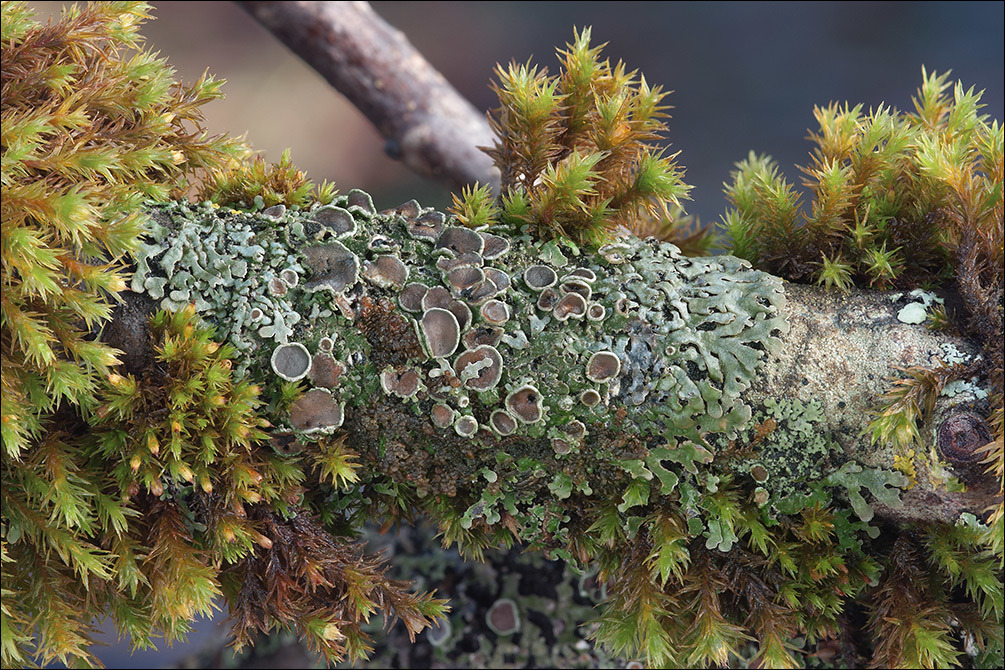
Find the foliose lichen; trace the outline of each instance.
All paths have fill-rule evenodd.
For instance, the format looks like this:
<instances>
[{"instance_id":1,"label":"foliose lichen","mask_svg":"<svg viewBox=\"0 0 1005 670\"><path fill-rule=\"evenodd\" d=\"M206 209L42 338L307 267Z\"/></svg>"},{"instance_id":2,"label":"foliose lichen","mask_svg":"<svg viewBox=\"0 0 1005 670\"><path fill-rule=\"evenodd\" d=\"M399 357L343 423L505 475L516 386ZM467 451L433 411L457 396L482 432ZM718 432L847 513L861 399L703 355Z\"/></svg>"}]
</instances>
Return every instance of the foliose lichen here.
<instances>
[{"instance_id":1,"label":"foliose lichen","mask_svg":"<svg viewBox=\"0 0 1005 670\"><path fill-rule=\"evenodd\" d=\"M133 287L172 306L187 299L246 355L244 370L268 388L298 379L307 392L273 422L303 439L342 428L363 460L391 479L414 487L418 497L449 502L455 532L510 535L568 557L569 530L589 523L579 504L612 496L629 535L640 525L635 510L661 495L676 495L690 515L689 529L726 552L736 537L699 503L702 492L715 491L719 478L704 467L732 441L756 445L761 452L740 475L753 478L759 503L788 511L800 508L831 471L841 474L828 485L844 488L863 522L872 516L858 490L864 485L876 496L888 492L874 478L896 484L902 480L870 471L838 470L844 462L814 427L819 408L772 400L755 411L741 398L786 327L781 282L733 257L685 258L669 243L625 237L589 253L566 241L536 241L514 229L508 238L455 225L444 215L411 202L379 214L360 190L321 206L274 208L268 214L180 203L159 206L151 240L138 257Z\"/></svg>"}]
</instances>

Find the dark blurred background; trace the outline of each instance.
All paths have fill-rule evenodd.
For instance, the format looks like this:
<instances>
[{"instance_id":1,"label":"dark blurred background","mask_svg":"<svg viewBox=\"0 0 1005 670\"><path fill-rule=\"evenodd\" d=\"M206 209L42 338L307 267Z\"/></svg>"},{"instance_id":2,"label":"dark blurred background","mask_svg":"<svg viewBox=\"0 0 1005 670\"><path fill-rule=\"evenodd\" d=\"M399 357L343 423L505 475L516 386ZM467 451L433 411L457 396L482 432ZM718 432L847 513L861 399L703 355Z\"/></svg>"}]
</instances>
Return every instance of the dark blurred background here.
<instances>
[{"instance_id":1,"label":"dark blurred background","mask_svg":"<svg viewBox=\"0 0 1005 670\"><path fill-rule=\"evenodd\" d=\"M675 91L667 100L673 107L668 139L686 170L686 181L695 186L687 210L705 222L716 221L726 208L721 188L734 164L752 150L772 154L790 181L799 182L795 164L805 163L810 146L805 137L814 123L812 108L832 101L862 103L868 108L884 102L904 110L913 110L911 99L921 81L921 67L940 72L952 69L952 78L984 90L985 113L1003 120L1003 85L1005 2L707 2L689 3L621 2L373 2L376 11L405 35L477 107L485 111L496 104L488 86L494 64L533 59L555 71L555 47L571 41L573 27L593 26L594 43L609 42L604 55L640 70L650 82ZM317 181L331 179L344 191L357 187L370 191L379 210L415 197L423 204L446 208L450 195L383 155L383 142L361 114L231 2L154 2L156 19L143 28L150 47L168 57L183 79L192 81L207 70L227 80L226 97L205 109L211 131L242 134L271 161L291 147L295 162ZM103 654L107 665L159 666L187 653L182 645L160 657L147 654L127 655L119 644ZM32 2L42 17L58 12L62 2Z\"/></svg>"},{"instance_id":2,"label":"dark blurred background","mask_svg":"<svg viewBox=\"0 0 1005 670\"><path fill-rule=\"evenodd\" d=\"M721 188L734 164L753 150L773 155L790 181L799 182L795 164L805 164L810 145L804 138L814 123L812 107L835 101L913 109L911 99L920 84L922 65L984 90L985 113L1002 120L1005 2L707 2L685 3L629 2L372 2L377 12L398 29L478 108L485 111L497 103L488 88L494 64L529 59L556 70L555 48L571 40L573 27L593 26L594 44L609 42L604 54L644 73L648 81L674 91L667 100L673 107L668 139L686 170L685 181L695 186L687 210L705 222L716 221L726 208ZM205 69L226 80L226 99L212 104L206 110L211 130L243 134L272 161L288 146L295 162L316 180L332 179L344 192L357 186L371 192L379 210L414 197L425 205L445 208L451 200L443 189L414 175L383 154L383 140L351 105L231 2L154 2L156 19L143 28L150 46L167 56L185 80L196 79ZM61 2L32 3L47 13L58 12Z\"/></svg>"}]
</instances>

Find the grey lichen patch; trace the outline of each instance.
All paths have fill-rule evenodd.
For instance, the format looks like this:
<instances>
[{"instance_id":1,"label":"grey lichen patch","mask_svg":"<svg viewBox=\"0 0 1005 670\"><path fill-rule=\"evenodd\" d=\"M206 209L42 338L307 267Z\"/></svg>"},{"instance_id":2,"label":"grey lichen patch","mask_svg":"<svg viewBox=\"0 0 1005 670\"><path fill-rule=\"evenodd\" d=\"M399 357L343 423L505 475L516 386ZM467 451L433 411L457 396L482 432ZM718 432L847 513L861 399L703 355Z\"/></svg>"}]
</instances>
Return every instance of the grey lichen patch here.
<instances>
[{"instance_id":1,"label":"grey lichen patch","mask_svg":"<svg viewBox=\"0 0 1005 670\"><path fill-rule=\"evenodd\" d=\"M381 372L380 379L381 386L386 394L392 394L402 399L412 398L421 389L421 379L419 374L416 370L409 368L400 370L389 367Z\"/></svg>"},{"instance_id":2,"label":"grey lichen patch","mask_svg":"<svg viewBox=\"0 0 1005 670\"><path fill-rule=\"evenodd\" d=\"M901 322L909 324L922 324L927 318L927 312L925 306L921 303L913 302L900 309L898 313L897 317Z\"/></svg>"},{"instance_id":3,"label":"grey lichen patch","mask_svg":"<svg viewBox=\"0 0 1005 670\"><path fill-rule=\"evenodd\" d=\"M483 320L492 325L501 325L508 321L510 316L509 308L504 302L493 299L484 303L480 308L480 313Z\"/></svg>"},{"instance_id":4,"label":"grey lichen patch","mask_svg":"<svg viewBox=\"0 0 1005 670\"><path fill-rule=\"evenodd\" d=\"M431 358L444 358L449 356L456 350L460 336L460 328L457 319L453 313L445 309L434 307L424 313L421 322L421 327L427 352Z\"/></svg>"},{"instance_id":5,"label":"grey lichen patch","mask_svg":"<svg viewBox=\"0 0 1005 670\"><path fill-rule=\"evenodd\" d=\"M516 420L508 411L501 409L495 409L490 416L490 425L493 430L501 436L507 436L513 433L518 427Z\"/></svg>"},{"instance_id":6,"label":"grey lichen patch","mask_svg":"<svg viewBox=\"0 0 1005 670\"><path fill-rule=\"evenodd\" d=\"M494 260L503 256L510 248L510 242L504 237L481 231L480 235L483 240L483 246L482 255L485 260Z\"/></svg>"},{"instance_id":7,"label":"grey lichen patch","mask_svg":"<svg viewBox=\"0 0 1005 670\"><path fill-rule=\"evenodd\" d=\"M478 431L479 425L477 420L473 417L469 415L462 415L455 421L454 426L455 431L459 436L467 438L471 437Z\"/></svg>"},{"instance_id":8,"label":"grey lichen patch","mask_svg":"<svg viewBox=\"0 0 1005 670\"><path fill-rule=\"evenodd\" d=\"M486 622L489 628L498 635L503 636L511 635L520 630L520 617L518 608L516 602L509 598L500 598L490 607L486 614Z\"/></svg>"},{"instance_id":9,"label":"grey lichen patch","mask_svg":"<svg viewBox=\"0 0 1005 670\"><path fill-rule=\"evenodd\" d=\"M943 304L943 299L928 291L921 289L916 289L911 291L905 296L899 293L891 295L891 301L898 302L905 298L910 301L897 312L897 320L907 324L923 324L929 316L928 311L929 306Z\"/></svg>"},{"instance_id":10,"label":"grey lichen patch","mask_svg":"<svg viewBox=\"0 0 1005 670\"><path fill-rule=\"evenodd\" d=\"M465 387L479 391L487 391L495 387L502 375L503 369L503 360L498 350L491 346L482 345L472 349L465 351L458 356L454 364L454 373Z\"/></svg>"},{"instance_id":11,"label":"grey lichen patch","mask_svg":"<svg viewBox=\"0 0 1005 670\"><path fill-rule=\"evenodd\" d=\"M586 315L587 307L586 299L580 293L568 293L560 297L552 311L555 318L559 322L571 319L580 319Z\"/></svg>"},{"instance_id":12,"label":"grey lichen patch","mask_svg":"<svg viewBox=\"0 0 1005 670\"><path fill-rule=\"evenodd\" d=\"M529 424L536 423L543 418L543 401L541 393L537 388L529 384L525 384L507 395L505 405L508 412L524 423Z\"/></svg>"},{"instance_id":13,"label":"grey lichen patch","mask_svg":"<svg viewBox=\"0 0 1005 670\"><path fill-rule=\"evenodd\" d=\"M900 496L901 490L907 487L909 480L904 474L894 471L875 469L865 469L857 463L847 462L837 471L829 475L824 481L830 485L843 487L846 491L853 509L860 520L866 522L872 520L874 511L860 491L865 488L881 503L892 508L900 507L902 503Z\"/></svg>"},{"instance_id":14,"label":"grey lichen patch","mask_svg":"<svg viewBox=\"0 0 1005 670\"><path fill-rule=\"evenodd\" d=\"M161 261L183 228L220 217L220 230L248 232L237 241L252 254L243 270L256 297L287 305L278 317L271 302L259 308L261 320L239 331L260 363L248 366L267 383L280 379L269 359L277 344L298 343L309 356L310 401L345 413L345 426L363 455L377 448L357 423L376 411L375 400L409 419L380 426L381 434L425 453L423 465L407 465L420 490L484 502L485 521L502 518L503 510L526 531L526 540L561 541L570 517L552 496L550 485L570 496L589 496L596 486L617 497L636 475L622 463L638 461L648 475L646 492L689 490L684 480L712 455L701 447L714 435L734 436L750 419L751 410L741 397L785 328L781 282L733 258L684 259L673 245L627 238L597 254L555 241L535 242L513 230L491 235L452 225L445 216L410 203L377 215L341 196L328 210L290 208L278 219L176 204L180 220L154 234L158 254L144 255L149 280L174 281ZM520 494L491 493L470 483L465 470L476 465L497 471L502 489L522 481ZM214 308L200 310L210 320L228 319L240 294L199 293ZM304 420L299 414L275 419L301 432L336 423ZM640 487L624 497L626 514L646 500ZM267 281L276 276L288 289L282 297L269 295ZM165 264L177 272L185 253ZM351 214L356 226L348 226L339 210ZM374 454L386 468L389 458Z\"/></svg>"},{"instance_id":15,"label":"grey lichen patch","mask_svg":"<svg viewBox=\"0 0 1005 670\"><path fill-rule=\"evenodd\" d=\"M319 345L322 352L317 354L312 357L312 363L308 372L311 381L314 386L331 390L337 387L339 378L345 371L345 366L338 362L328 353L323 352L331 350L330 346L326 351L323 346ZM323 342L327 338L321 338Z\"/></svg>"},{"instance_id":16,"label":"grey lichen patch","mask_svg":"<svg viewBox=\"0 0 1005 670\"><path fill-rule=\"evenodd\" d=\"M311 220L324 230L331 231L337 238L346 235L350 235L356 231L356 223L351 213L345 209L332 205L321 207L314 211Z\"/></svg>"},{"instance_id":17,"label":"grey lichen patch","mask_svg":"<svg viewBox=\"0 0 1005 670\"><path fill-rule=\"evenodd\" d=\"M587 363L585 374L588 380L600 383L605 383L617 377L620 372L621 366L621 361L616 355L608 351L600 351L591 355Z\"/></svg>"},{"instance_id":18,"label":"grey lichen patch","mask_svg":"<svg viewBox=\"0 0 1005 670\"><path fill-rule=\"evenodd\" d=\"M527 268L522 275L525 284L533 291L541 291L554 285L557 280L557 275L554 269L550 267L542 265L534 265Z\"/></svg>"},{"instance_id":19,"label":"grey lichen patch","mask_svg":"<svg viewBox=\"0 0 1005 670\"><path fill-rule=\"evenodd\" d=\"M409 270L400 259L392 255L379 255L372 261L365 261L363 267L363 275L376 286L383 288L393 288L401 291L408 279Z\"/></svg>"},{"instance_id":20,"label":"grey lichen patch","mask_svg":"<svg viewBox=\"0 0 1005 670\"><path fill-rule=\"evenodd\" d=\"M768 398L754 414L751 423L739 432L734 442L756 450L756 456L739 461L742 474L750 476L752 480L769 492L773 501L777 502L792 495L809 494L809 484L820 481L836 464L831 460L838 458L840 451L821 428L822 410L819 402L802 403L797 400ZM722 437L717 446L724 449L726 445Z\"/></svg>"},{"instance_id":21,"label":"grey lichen patch","mask_svg":"<svg viewBox=\"0 0 1005 670\"><path fill-rule=\"evenodd\" d=\"M439 236L434 246L434 252L449 252L456 257L466 253L480 255L484 247L484 240L477 232L461 226L447 226Z\"/></svg>"}]
</instances>

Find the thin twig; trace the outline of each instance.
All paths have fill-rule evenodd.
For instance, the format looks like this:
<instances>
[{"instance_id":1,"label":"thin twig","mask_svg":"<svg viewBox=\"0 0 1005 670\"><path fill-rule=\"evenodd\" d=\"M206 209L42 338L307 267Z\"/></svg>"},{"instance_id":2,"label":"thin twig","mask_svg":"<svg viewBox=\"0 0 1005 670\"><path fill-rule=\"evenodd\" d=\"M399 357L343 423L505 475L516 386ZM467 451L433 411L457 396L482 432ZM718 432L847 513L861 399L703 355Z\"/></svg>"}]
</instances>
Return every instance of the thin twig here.
<instances>
[{"instance_id":1,"label":"thin twig","mask_svg":"<svg viewBox=\"0 0 1005 670\"><path fill-rule=\"evenodd\" d=\"M438 71L429 64L400 31L391 26L375 13L367 2L326 2L255 1L237 3L345 96L371 121L386 140L385 151L390 157L400 160L413 171L436 180L454 191L476 181L498 190L499 174L489 158L476 147L492 145L493 137L485 117L454 89Z\"/></svg>"}]
</instances>

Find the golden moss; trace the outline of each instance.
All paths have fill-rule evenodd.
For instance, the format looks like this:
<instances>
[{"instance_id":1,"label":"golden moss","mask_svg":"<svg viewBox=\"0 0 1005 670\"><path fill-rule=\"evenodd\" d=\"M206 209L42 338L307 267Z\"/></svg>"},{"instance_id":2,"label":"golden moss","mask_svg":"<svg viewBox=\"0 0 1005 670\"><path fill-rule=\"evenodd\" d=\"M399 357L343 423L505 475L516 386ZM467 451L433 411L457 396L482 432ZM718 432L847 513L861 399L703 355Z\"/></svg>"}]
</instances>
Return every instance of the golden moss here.
<instances>
[{"instance_id":1,"label":"golden moss","mask_svg":"<svg viewBox=\"0 0 1005 670\"><path fill-rule=\"evenodd\" d=\"M656 144L666 130L667 107L661 103L667 94L659 86L650 87L643 76L599 58L603 46L590 47L591 30L585 27L559 55L560 74L550 77L546 69L513 63L506 68L497 66L498 83L492 84L501 104L490 116L490 124L499 138L489 153L502 173L502 221L527 224L538 238L562 236L579 243L603 241L620 228L630 229L656 218L670 219L692 187L685 184L675 154L669 155Z\"/></svg>"}]
</instances>

